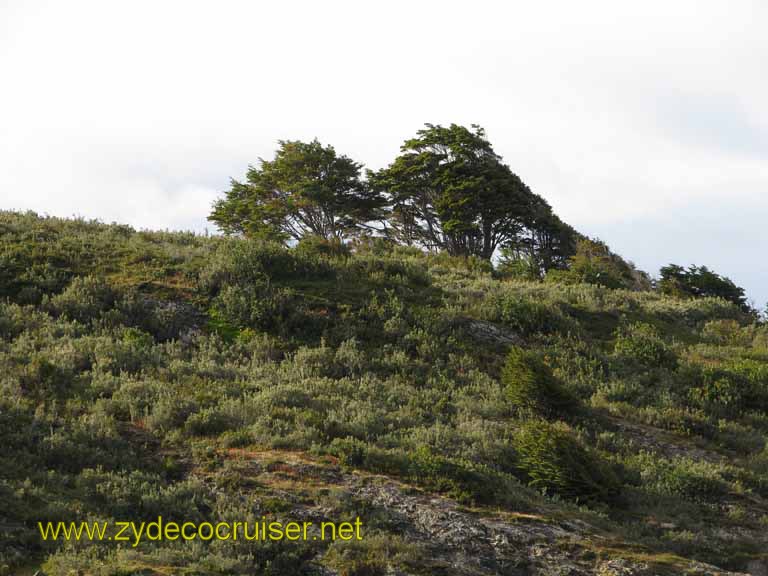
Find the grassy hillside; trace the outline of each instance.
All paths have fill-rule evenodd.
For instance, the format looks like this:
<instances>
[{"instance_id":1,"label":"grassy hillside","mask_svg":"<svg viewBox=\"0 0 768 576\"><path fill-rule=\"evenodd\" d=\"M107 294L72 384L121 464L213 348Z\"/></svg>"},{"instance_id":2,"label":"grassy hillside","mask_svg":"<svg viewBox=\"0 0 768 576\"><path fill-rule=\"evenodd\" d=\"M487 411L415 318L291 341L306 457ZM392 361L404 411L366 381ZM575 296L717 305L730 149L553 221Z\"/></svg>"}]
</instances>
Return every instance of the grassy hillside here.
<instances>
[{"instance_id":1,"label":"grassy hillside","mask_svg":"<svg viewBox=\"0 0 768 576\"><path fill-rule=\"evenodd\" d=\"M498 279L485 262L425 254L374 242L343 253L307 243L292 249L240 240L177 233L135 232L129 227L2 212L0 222L0 573L91 574L339 574L349 576L396 574L716 574L768 567L768 450L768 330L731 304L715 299L678 300L655 293ZM84 520L154 520L159 516L194 522L268 518L363 519L363 541L251 542L143 542L136 547L108 542L43 542L36 522Z\"/></svg>"}]
</instances>

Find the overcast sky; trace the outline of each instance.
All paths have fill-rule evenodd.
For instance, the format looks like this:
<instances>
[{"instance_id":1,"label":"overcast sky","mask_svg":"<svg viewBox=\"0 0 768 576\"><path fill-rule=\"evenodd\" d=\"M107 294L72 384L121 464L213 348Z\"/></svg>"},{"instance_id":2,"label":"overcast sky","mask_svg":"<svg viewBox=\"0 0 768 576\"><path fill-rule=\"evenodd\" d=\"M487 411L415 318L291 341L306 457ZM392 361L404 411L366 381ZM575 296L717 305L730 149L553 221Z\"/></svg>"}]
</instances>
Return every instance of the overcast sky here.
<instances>
[{"instance_id":1,"label":"overcast sky","mask_svg":"<svg viewBox=\"0 0 768 576\"><path fill-rule=\"evenodd\" d=\"M215 230L206 220L212 201L260 157L272 157L278 139L318 139L374 169L386 165L424 123L482 124L495 148L532 189L546 198L562 218L584 233L602 238L617 252L653 274L669 262L707 265L743 286L761 308L768 299L768 230L768 3L733 0L563 2L333 1L69 1L0 0L0 209L29 209L53 215L80 216L130 224L138 228Z\"/></svg>"}]
</instances>

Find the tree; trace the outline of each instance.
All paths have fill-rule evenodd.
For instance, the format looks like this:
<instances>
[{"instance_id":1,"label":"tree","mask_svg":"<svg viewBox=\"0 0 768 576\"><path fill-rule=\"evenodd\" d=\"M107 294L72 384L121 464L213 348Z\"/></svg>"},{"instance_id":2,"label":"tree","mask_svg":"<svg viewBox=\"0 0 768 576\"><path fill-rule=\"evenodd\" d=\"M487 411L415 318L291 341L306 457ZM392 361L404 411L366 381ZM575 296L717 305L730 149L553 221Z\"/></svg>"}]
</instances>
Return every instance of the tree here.
<instances>
[{"instance_id":1,"label":"tree","mask_svg":"<svg viewBox=\"0 0 768 576\"><path fill-rule=\"evenodd\" d=\"M678 265L671 264L660 269L660 279L658 283L659 290L666 294L687 297L720 297L735 304L747 313L752 310L747 302L744 289L736 285L729 279L721 276L704 266L690 266L687 270Z\"/></svg>"},{"instance_id":2,"label":"tree","mask_svg":"<svg viewBox=\"0 0 768 576\"><path fill-rule=\"evenodd\" d=\"M241 234L252 237L261 237L285 241L290 239L298 240L308 235L315 235L330 240L342 240L365 229L369 222L378 218L383 204L379 196L361 180L361 165L342 155L338 155L332 146L324 146L316 139L308 143L297 141L280 141L274 160L269 161L261 159L258 167L250 166L244 183L233 179L225 198L216 201L209 219L214 222L227 234Z\"/></svg>"},{"instance_id":3,"label":"tree","mask_svg":"<svg viewBox=\"0 0 768 576\"><path fill-rule=\"evenodd\" d=\"M521 261L539 278L550 270L567 268L570 262L570 258L576 254L577 242L584 238L575 229L561 220L552 210L549 204L542 198L536 196L525 228L521 229L516 235L507 240L502 247L500 265L506 267L519 268Z\"/></svg>"},{"instance_id":4,"label":"tree","mask_svg":"<svg viewBox=\"0 0 768 576\"><path fill-rule=\"evenodd\" d=\"M447 127L427 123L425 128L417 132L417 137L406 141L401 148L401 154L386 168L376 173L369 173L369 180L375 188L387 196L391 206L386 234L410 245L417 245L430 250L444 250L453 255L468 256L472 254L490 260L497 248L515 239L531 225L539 199L510 169L493 150L482 128L474 124L471 129L454 124Z\"/></svg>"}]
</instances>

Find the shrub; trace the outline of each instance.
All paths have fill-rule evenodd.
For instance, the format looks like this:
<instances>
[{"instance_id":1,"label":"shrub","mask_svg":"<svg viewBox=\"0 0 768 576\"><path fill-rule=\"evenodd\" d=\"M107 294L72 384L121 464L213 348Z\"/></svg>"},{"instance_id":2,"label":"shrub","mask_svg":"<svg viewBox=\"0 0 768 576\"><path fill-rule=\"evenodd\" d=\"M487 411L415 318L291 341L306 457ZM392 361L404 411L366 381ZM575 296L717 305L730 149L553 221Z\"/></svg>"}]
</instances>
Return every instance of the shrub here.
<instances>
[{"instance_id":1,"label":"shrub","mask_svg":"<svg viewBox=\"0 0 768 576\"><path fill-rule=\"evenodd\" d=\"M742 375L729 371L712 367L706 366L699 371L699 384L690 389L688 395L694 406L702 408L707 412L716 416L738 416L752 397L752 387L750 381Z\"/></svg>"},{"instance_id":2,"label":"shrub","mask_svg":"<svg viewBox=\"0 0 768 576\"><path fill-rule=\"evenodd\" d=\"M449 458L436 454L426 447L422 446L413 451L406 452L402 450L385 450L353 438L335 438L330 444L329 452L338 458L342 465L365 469L373 472L394 475L433 491L445 493L461 502L492 503L499 501L504 491L501 477L490 469L462 460Z\"/></svg>"},{"instance_id":3,"label":"shrub","mask_svg":"<svg viewBox=\"0 0 768 576\"><path fill-rule=\"evenodd\" d=\"M642 452L630 463L639 470L642 483L645 488L658 493L670 496L677 496L699 502L711 502L727 493L728 486L721 476L719 468L715 465L704 461L696 461L686 458L678 458L674 460L666 460L653 453Z\"/></svg>"},{"instance_id":4,"label":"shrub","mask_svg":"<svg viewBox=\"0 0 768 576\"><path fill-rule=\"evenodd\" d=\"M717 344L744 346L750 345L753 339L753 330L742 328L739 322L734 319L715 319L707 322L702 329L702 337Z\"/></svg>"},{"instance_id":5,"label":"shrub","mask_svg":"<svg viewBox=\"0 0 768 576\"><path fill-rule=\"evenodd\" d=\"M643 323L633 323L619 328L614 349L615 355L622 359L629 360L650 367L664 367L672 369L678 364L675 354L664 341L658 332L653 326Z\"/></svg>"},{"instance_id":6,"label":"shrub","mask_svg":"<svg viewBox=\"0 0 768 576\"><path fill-rule=\"evenodd\" d=\"M541 277L541 269L539 264L536 259L530 256L526 255L519 256L507 248L501 249L501 257L498 263L496 270L497 275L501 278L505 278L521 280L538 281Z\"/></svg>"},{"instance_id":7,"label":"shrub","mask_svg":"<svg viewBox=\"0 0 768 576\"><path fill-rule=\"evenodd\" d=\"M63 292L47 299L42 306L56 315L62 315L69 319L85 323L98 318L104 312L114 306L118 296L116 291L101 278L88 276L75 278Z\"/></svg>"},{"instance_id":8,"label":"shrub","mask_svg":"<svg viewBox=\"0 0 768 576\"><path fill-rule=\"evenodd\" d=\"M339 576L385 576L392 573L402 573L401 568L409 572L419 566L420 559L424 557L425 551L415 544L407 542L401 537L388 534L374 534L366 536L363 540L344 541L338 540L329 547L323 559L325 564L336 569Z\"/></svg>"},{"instance_id":9,"label":"shrub","mask_svg":"<svg viewBox=\"0 0 768 576\"><path fill-rule=\"evenodd\" d=\"M151 430L162 433L166 433L175 428L181 427L190 415L195 411L196 407L194 402L170 396L164 396L157 401L152 408L152 412L145 420L147 427Z\"/></svg>"},{"instance_id":10,"label":"shrub","mask_svg":"<svg viewBox=\"0 0 768 576\"><path fill-rule=\"evenodd\" d=\"M189 416L185 424L186 431L190 434L200 436L211 436L218 435L234 425L234 420L226 414L215 408L206 408Z\"/></svg>"},{"instance_id":11,"label":"shrub","mask_svg":"<svg viewBox=\"0 0 768 576\"><path fill-rule=\"evenodd\" d=\"M321 236L309 235L305 235L298 243L294 249L296 254L307 259L328 258L348 258L351 254L350 247L339 238L327 239Z\"/></svg>"},{"instance_id":12,"label":"shrub","mask_svg":"<svg viewBox=\"0 0 768 576\"><path fill-rule=\"evenodd\" d=\"M274 329L287 314L292 300L292 294L289 290L271 287L268 283L263 282L245 286L225 286L214 301L215 316L225 322L234 326L243 328L248 327L259 329Z\"/></svg>"},{"instance_id":13,"label":"shrub","mask_svg":"<svg viewBox=\"0 0 768 576\"><path fill-rule=\"evenodd\" d=\"M501 321L520 334L524 336L562 332L574 331L578 330L578 324L570 318L564 315L558 307L550 303L526 298L516 294L512 293L493 297L490 303L492 307L490 315L487 319L493 321Z\"/></svg>"},{"instance_id":14,"label":"shrub","mask_svg":"<svg viewBox=\"0 0 768 576\"><path fill-rule=\"evenodd\" d=\"M96 342L94 348L94 366L100 370L118 375L122 372L134 373L149 369L158 362L158 351L154 346L154 342L152 336L140 330L133 328L122 329L119 334L120 338L106 337L99 338Z\"/></svg>"},{"instance_id":15,"label":"shrub","mask_svg":"<svg viewBox=\"0 0 768 576\"><path fill-rule=\"evenodd\" d=\"M281 245L255 240L229 239L220 245L207 265L199 274L200 288L212 295L217 294L224 286L233 285L242 287L263 284L266 279L273 280L307 277L328 277L333 275L333 269L329 263L313 254L306 254L301 251L291 250Z\"/></svg>"},{"instance_id":16,"label":"shrub","mask_svg":"<svg viewBox=\"0 0 768 576\"><path fill-rule=\"evenodd\" d=\"M513 437L513 443L517 456L516 466L525 481L532 487L545 492L580 501L612 501L619 495L621 484L614 470L594 452L583 446L568 426L563 423L552 423L542 420L530 420L524 422Z\"/></svg>"},{"instance_id":17,"label":"shrub","mask_svg":"<svg viewBox=\"0 0 768 576\"><path fill-rule=\"evenodd\" d=\"M514 346L509 352L502 373L502 381L507 396L514 406L521 410L536 413L547 417L567 410L575 404L575 399L565 391L558 380L554 377L550 368L544 364L537 354Z\"/></svg>"}]
</instances>

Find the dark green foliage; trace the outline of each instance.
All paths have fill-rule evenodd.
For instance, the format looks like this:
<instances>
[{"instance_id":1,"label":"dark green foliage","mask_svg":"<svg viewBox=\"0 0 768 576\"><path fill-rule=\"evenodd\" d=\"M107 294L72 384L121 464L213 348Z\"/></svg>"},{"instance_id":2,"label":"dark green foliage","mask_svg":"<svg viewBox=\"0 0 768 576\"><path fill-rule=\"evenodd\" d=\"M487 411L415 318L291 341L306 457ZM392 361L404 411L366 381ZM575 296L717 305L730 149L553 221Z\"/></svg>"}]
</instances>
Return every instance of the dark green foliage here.
<instances>
[{"instance_id":1,"label":"dark green foliage","mask_svg":"<svg viewBox=\"0 0 768 576\"><path fill-rule=\"evenodd\" d=\"M267 281L244 286L225 286L213 301L213 313L216 318L230 325L238 327L249 327L261 329L274 329L287 314L292 304L293 299L290 290L270 287Z\"/></svg>"},{"instance_id":2,"label":"dark green foliage","mask_svg":"<svg viewBox=\"0 0 768 576\"><path fill-rule=\"evenodd\" d=\"M690 266L687 270L677 265L671 264L661 268L658 287L663 293L677 296L698 297L718 297L733 303L748 313L751 309L746 300L744 289L734 284L729 278L723 277L703 266Z\"/></svg>"},{"instance_id":3,"label":"dark green foliage","mask_svg":"<svg viewBox=\"0 0 768 576\"><path fill-rule=\"evenodd\" d=\"M359 233L367 221L376 219L383 202L360 179L361 165L342 155L338 156L332 146L324 146L316 140L308 143L297 141L281 141L273 161L261 160L258 167L250 166L244 183L232 179L232 185L225 198L216 202L209 218L228 234L237 233L256 238L284 241L290 239L299 240L311 234L330 240L341 240Z\"/></svg>"},{"instance_id":4,"label":"dark green foliage","mask_svg":"<svg viewBox=\"0 0 768 576\"><path fill-rule=\"evenodd\" d=\"M516 466L530 486L565 498L585 501L596 500L608 502L616 499L621 489L620 480L610 466L592 451L582 445L571 430L563 423L552 423L542 420L530 420L523 423L514 436L514 447L517 454Z\"/></svg>"},{"instance_id":5,"label":"dark green foliage","mask_svg":"<svg viewBox=\"0 0 768 576\"><path fill-rule=\"evenodd\" d=\"M484 130L475 124L470 129L454 124L447 127L429 124L401 146L401 154L386 168L369 175L372 187L385 193L390 203L389 234L408 245L419 245L431 250L444 250L453 255L466 256L473 255L490 260L497 248L508 245L534 255L542 266L550 265L568 255L574 231L558 220L547 203L533 192L503 163L486 138ZM538 238L536 245L528 245L529 240Z\"/></svg>"},{"instance_id":6,"label":"dark green foliage","mask_svg":"<svg viewBox=\"0 0 768 576\"><path fill-rule=\"evenodd\" d=\"M340 576L385 576L390 573L393 567L408 571L421 571L421 567L428 552L418 545L400 536L395 536L388 534L371 534L362 541L337 541L330 547L324 558L324 563L336 569Z\"/></svg>"},{"instance_id":7,"label":"dark green foliage","mask_svg":"<svg viewBox=\"0 0 768 576\"><path fill-rule=\"evenodd\" d=\"M200 288L214 296L224 287L230 285L244 286L282 280L309 278L315 279L332 277L334 273L332 267L322 259L310 254L306 254L299 250L288 250L277 244L255 240L235 241L231 240L220 245L205 267L199 273Z\"/></svg>"},{"instance_id":8,"label":"dark green foliage","mask_svg":"<svg viewBox=\"0 0 768 576\"><path fill-rule=\"evenodd\" d=\"M296 253L309 260L316 257L325 258L349 258L351 254L351 250L349 245L344 243L338 238L327 239L321 236L307 235L302 238L296 246Z\"/></svg>"},{"instance_id":9,"label":"dark green foliage","mask_svg":"<svg viewBox=\"0 0 768 576\"><path fill-rule=\"evenodd\" d=\"M505 388L505 393L513 405L521 411L540 415L548 417L566 412L575 405L575 399L568 394L553 375L551 370L541 359L537 354L517 347L512 347L508 354L502 373L502 382Z\"/></svg>"},{"instance_id":10,"label":"dark green foliage","mask_svg":"<svg viewBox=\"0 0 768 576\"><path fill-rule=\"evenodd\" d=\"M501 250L501 255L496 269L498 273L499 277L531 281L540 280L542 276L542 271L537 261L529 255L519 255L507 247Z\"/></svg>"}]
</instances>

